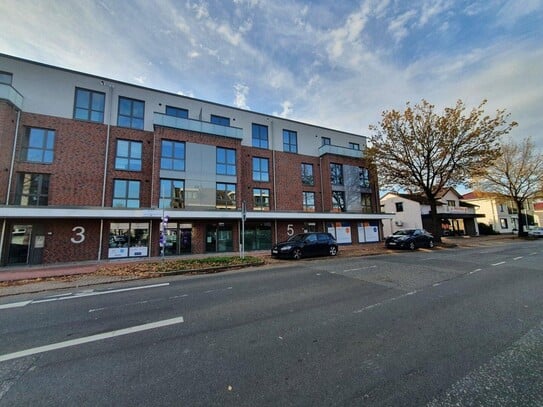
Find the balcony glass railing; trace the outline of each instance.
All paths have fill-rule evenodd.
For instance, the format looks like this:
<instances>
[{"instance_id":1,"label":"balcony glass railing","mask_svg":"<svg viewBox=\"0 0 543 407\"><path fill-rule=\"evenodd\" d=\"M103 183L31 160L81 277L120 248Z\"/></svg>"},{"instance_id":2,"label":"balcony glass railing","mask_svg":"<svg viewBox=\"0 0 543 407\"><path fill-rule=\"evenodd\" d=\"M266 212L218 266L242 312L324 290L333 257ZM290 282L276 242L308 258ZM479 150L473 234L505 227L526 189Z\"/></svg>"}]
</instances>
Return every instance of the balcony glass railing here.
<instances>
[{"instance_id":1,"label":"balcony glass railing","mask_svg":"<svg viewBox=\"0 0 543 407\"><path fill-rule=\"evenodd\" d=\"M173 128L198 132L238 139L243 139L243 129L235 127L225 126L197 120L181 118L154 112L154 124L156 125Z\"/></svg>"},{"instance_id":2,"label":"balcony glass railing","mask_svg":"<svg viewBox=\"0 0 543 407\"><path fill-rule=\"evenodd\" d=\"M319 147L319 156L322 156L326 154L332 154L350 157L357 158L363 158L363 150L357 150L345 147L327 144L328 145L323 145Z\"/></svg>"},{"instance_id":3,"label":"balcony glass railing","mask_svg":"<svg viewBox=\"0 0 543 407\"><path fill-rule=\"evenodd\" d=\"M0 84L0 100L6 100L15 105L18 109L22 110L23 102L23 96L16 90L10 85L6 84Z\"/></svg>"}]
</instances>

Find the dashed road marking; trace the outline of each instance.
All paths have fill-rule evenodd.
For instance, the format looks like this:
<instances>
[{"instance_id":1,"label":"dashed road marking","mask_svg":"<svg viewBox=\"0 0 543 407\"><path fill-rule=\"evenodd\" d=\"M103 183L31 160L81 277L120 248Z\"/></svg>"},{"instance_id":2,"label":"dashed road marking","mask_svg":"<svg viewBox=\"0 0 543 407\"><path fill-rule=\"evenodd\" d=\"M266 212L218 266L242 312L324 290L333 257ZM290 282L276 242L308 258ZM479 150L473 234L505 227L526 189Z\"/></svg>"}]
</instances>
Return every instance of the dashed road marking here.
<instances>
[{"instance_id":1,"label":"dashed road marking","mask_svg":"<svg viewBox=\"0 0 543 407\"><path fill-rule=\"evenodd\" d=\"M492 264L492 266L496 266L501 265L506 263L507 262L504 261L500 262Z\"/></svg>"}]
</instances>

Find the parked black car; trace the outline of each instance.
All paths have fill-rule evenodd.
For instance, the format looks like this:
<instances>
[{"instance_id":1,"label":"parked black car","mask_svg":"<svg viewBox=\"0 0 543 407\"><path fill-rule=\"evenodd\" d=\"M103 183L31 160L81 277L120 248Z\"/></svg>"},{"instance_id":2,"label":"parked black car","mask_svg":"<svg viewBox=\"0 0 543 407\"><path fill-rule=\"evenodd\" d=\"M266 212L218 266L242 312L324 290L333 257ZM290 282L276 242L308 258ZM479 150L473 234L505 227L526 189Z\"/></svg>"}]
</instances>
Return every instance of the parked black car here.
<instances>
[{"instance_id":1,"label":"parked black car","mask_svg":"<svg viewBox=\"0 0 543 407\"><path fill-rule=\"evenodd\" d=\"M404 248L412 250L421 247L434 248L434 239L433 235L423 229L402 229L393 233L393 235L388 236L385 241L385 246L388 248Z\"/></svg>"},{"instance_id":2,"label":"parked black car","mask_svg":"<svg viewBox=\"0 0 543 407\"><path fill-rule=\"evenodd\" d=\"M281 242L273 246L271 250L271 255L275 257L292 258L297 260L304 257L327 255L335 256L338 252L338 246L334 237L328 233L313 232L309 233L298 234L291 237L286 242Z\"/></svg>"}]
</instances>

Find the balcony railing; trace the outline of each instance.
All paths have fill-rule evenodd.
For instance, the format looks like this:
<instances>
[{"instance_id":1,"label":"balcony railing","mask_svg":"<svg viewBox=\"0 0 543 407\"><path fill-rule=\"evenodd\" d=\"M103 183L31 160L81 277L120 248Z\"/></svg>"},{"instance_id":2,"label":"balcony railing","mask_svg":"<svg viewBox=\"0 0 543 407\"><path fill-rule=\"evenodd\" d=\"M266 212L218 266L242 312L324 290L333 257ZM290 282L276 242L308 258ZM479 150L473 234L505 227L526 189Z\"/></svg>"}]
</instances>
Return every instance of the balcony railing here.
<instances>
[{"instance_id":1,"label":"balcony railing","mask_svg":"<svg viewBox=\"0 0 543 407\"><path fill-rule=\"evenodd\" d=\"M326 144L319 147L319 156L322 156L326 154L332 154L356 158L363 158L363 151L345 147L328 144Z\"/></svg>"},{"instance_id":2,"label":"balcony railing","mask_svg":"<svg viewBox=\"0 0 543 407\"><path fill-rule=\"evenodd\" d=\"M197 120L191 119L180 118L155 112L154 115L154 124L161 126L179 129L197 132L210 134L225 137L239 139L243 139L243 129L235 127L225 126Z\"/></svg>"},{"instance_id":3,"label":"balcony railing","mask_svg":"<svg viewBox=\"0 0 543 407\"><path fill-rule=\"evenodd\" d=\"M23 96L16 90L10 85L6 84L0 84L0 100L6 100L11 103L15 106L20 110L22 110L23 102Z\"/></svg>"}]
</instances>

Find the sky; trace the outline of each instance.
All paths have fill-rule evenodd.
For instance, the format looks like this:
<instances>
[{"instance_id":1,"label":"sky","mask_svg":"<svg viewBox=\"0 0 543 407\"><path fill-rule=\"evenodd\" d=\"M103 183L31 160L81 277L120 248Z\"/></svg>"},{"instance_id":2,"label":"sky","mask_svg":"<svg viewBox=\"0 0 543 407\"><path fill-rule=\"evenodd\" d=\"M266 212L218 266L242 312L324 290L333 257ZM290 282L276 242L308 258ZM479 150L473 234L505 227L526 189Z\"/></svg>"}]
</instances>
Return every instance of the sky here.
<instances>
[{"instance_id":1,"label":"sky","mask_svg":"<svg viewBox=\"0 0 543 407\"><path fill-rule=\"evenodd\" d=\"M485 111L492 116L497 109L505 109L519 125L510 133L513 139L531 138L543 152L543 0L363 0L359 1L287 0L0 0L0 52L53 65L262 113L276 115L325 127L370 136L369 126L379 123L383 110L404 109L406 102L417 103L424 99L435 105L440 113L444 107L453 107L460 98L471 109L487 99Z\"/></svg>"}]
</instances>

